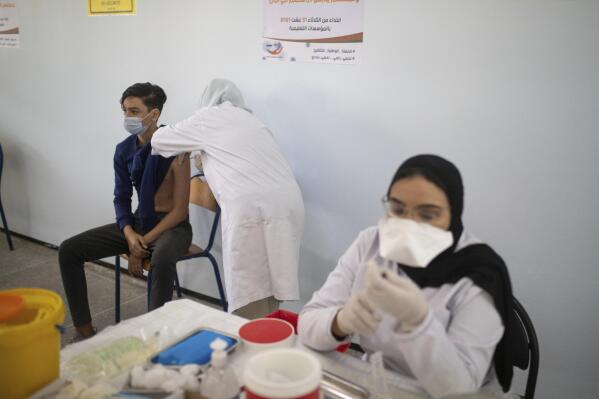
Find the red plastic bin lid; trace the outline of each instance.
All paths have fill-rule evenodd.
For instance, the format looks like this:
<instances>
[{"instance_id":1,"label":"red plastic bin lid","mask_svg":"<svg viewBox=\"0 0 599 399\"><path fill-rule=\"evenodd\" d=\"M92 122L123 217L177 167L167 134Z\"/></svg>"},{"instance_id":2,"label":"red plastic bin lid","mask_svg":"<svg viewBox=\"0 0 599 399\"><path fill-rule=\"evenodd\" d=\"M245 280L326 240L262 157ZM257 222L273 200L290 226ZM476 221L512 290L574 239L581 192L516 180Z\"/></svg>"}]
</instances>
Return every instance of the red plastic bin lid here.
<instances>
[{"instance_id":1,"label":"red plastic bin lid","mask_svg":"<svg viewBox=\"0 0 599 399\"><path fill-rule=\"evenodd\" d=\"M243 340L254 343L265 344L275 343L286 339L294 334L293 327L287 322L278 319L268 318L264 318L262 319L257 319L244 324L239 330L239 335Z\"/></svg>"}]
</instances>

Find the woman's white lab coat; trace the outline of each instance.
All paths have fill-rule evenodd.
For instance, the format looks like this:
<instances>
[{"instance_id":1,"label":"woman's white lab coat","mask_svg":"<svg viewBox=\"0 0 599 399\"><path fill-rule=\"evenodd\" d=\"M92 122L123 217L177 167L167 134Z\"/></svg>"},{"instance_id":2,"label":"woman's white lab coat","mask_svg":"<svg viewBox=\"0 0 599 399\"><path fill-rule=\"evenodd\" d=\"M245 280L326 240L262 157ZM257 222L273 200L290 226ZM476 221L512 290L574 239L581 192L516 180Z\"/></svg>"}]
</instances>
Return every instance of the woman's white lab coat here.
<instances>
[{"instance_id":1,"label":"woman's white lab coat","mask_svg":"<svg viewBox=\"0 0 599 399\"><path fill-rule=\"evenodd\" d=\"M290 168L280 151L270 131L259 120L246 110L226 102L218 106L201 108L189 118L176 124L160 128L151 139L154 152L164 156L170 156L184 152L200 151L205 177L222 210L222 227L223 264L229 308L231 312L251 302L272 296L280 300L299 300L298 273L299 248L304 224L304 208L301 193Z\"/></svg>"},{"instance_id":2,"label":"woman's white lab coat","mask_svg":"<svg viewBox=\"0 0 599 399\"><path fill-rule=\"evenodd\" d=\"M452 394L477 391L484 383L494 392L501 391L491 364L495 348L502 336L504 329L500 316L493 304L492 297L467 278L463 278L454 284L446 284L436 288L424 287L423 292L429 303L430 310L423 323L409 334L395 330L396 321L386 313L375 334L371 336L359 336L360 343L366 353L383 352L386 367L410 378L414 378L417 385L436 398ZM378 229L373 227L363 231L340 259L338 264L319 291L315 292L311 300L301 311L299 319L299 337L303 344L317 350L333 350L341 343L331 334L331 325L336 314L352 294L364 288L367 261L377 256L378 262L403 274L395 263L381 258L378 254ZM477 241L464 233L458 244L458 250Z\"/></svg>"}]
</instances>

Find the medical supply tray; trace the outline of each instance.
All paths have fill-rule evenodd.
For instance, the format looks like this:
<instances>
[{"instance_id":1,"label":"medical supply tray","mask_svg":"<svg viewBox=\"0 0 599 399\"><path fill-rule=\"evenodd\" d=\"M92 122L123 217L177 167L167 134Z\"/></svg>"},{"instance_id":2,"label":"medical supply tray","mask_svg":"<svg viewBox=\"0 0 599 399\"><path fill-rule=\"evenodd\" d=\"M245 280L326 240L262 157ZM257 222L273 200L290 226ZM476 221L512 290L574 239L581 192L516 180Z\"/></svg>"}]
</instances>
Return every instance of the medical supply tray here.
<instances>
[{"instance_id":1,"label":"medical supply tray","mask_svg":"<svg viewBox=\"0 0 599 399\"><path fill-rule=\"evenodd\" d=\"M323 374L321 384L321 389L325 399L366 399L370 398L369 392L364 388L341 377L332 373L323 370Z\"/></svg>"}]
</instances>

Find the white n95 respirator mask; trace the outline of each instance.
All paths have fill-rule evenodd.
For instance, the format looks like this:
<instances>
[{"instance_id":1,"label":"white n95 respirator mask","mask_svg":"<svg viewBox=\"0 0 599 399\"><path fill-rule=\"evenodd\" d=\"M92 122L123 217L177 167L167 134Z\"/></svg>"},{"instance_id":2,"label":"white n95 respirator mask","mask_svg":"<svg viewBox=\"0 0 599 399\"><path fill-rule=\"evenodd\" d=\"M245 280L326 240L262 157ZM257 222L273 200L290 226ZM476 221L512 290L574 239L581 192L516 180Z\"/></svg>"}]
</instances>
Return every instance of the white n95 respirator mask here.
<instances>
[{"instance_id":1,"label":"white n95 respirator mask","mask_svg":"<svg viewBox=\"0 0 599 399\"><path fill-rule=\"evenodd\" d=\"M453 241L452 233L425 223L419 223L409 219L394 217L387 217L380 220L378 225L379 231L379 253L381 257L394 261L407 266L418 267L426 267L437 256L452 245Z\"/></svg>"}]
</instances>

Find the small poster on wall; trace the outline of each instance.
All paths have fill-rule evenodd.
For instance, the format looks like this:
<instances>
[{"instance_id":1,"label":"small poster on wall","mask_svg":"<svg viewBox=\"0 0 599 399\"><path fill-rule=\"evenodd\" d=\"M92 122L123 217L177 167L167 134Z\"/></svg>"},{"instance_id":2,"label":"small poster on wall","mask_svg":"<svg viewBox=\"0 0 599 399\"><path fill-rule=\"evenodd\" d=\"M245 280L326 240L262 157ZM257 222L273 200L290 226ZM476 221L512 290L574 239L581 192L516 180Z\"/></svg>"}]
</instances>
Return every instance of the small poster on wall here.
<instances>
[{"instance_id":1,"label":"small poster on wall","mask_svg":"<svg viewBox=\"0 0 599 399\"><path fill-rule=\"evenodd\" d=\"M264 22L262 52L263 60L290 61L343 64L357 64L363 41L363 24L364 0L263 0L263 12Z\"/></svg>"},{"instance_id":2,"label":"small poster on wall","mask_svg":"<svg viewBox=\"0 0 599 399\"><path fill-rule=\"evenodd\" d=\"M0 47L9 48L19 48L19 28L17 16L17 6L15 1L0 1Z\"/></svg>"},{"instance_id":3,"label":"small poster on wall","mask_svg":"<svg viewBox=\"0 0 599 399\"><path fill-rule=\"evenodd\" d=\"M88 16L115 15L136 15L136 0L87 0Z\"/></svg>"}]
</instances>

